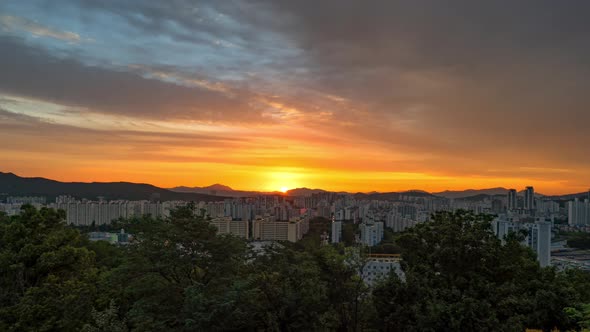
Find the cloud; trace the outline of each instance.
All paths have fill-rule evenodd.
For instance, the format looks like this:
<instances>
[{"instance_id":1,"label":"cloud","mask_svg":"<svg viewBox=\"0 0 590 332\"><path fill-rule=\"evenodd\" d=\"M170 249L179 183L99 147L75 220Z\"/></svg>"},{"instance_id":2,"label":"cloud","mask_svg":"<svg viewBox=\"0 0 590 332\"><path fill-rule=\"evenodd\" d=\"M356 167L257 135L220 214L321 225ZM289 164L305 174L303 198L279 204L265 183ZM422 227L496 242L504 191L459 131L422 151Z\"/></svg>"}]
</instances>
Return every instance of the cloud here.
<instances>
[{"instance_id":1,"label":"cloud","mask_svg":"<svg viewBox=\"0 0 590 332\"><path fill-rule=\"evenodd\" d=\"M257 142L293 151L296 156L277 156L276 162L300 165L310 151L298 150L300 145L311 145L306 135L322 141L313 143L331 153L330 139L348 147L337 157L310 158L309 166L340 165L348 169L415 170L438 175L495 177L522 176L583 178L590 166L590 158L583 143L589 141L590 105L590 45L588 41L590 2L577 0L562 2L539 0L482 2L463 0L444 2L435 0L415 1L271 1L267 0L229 1L60 1L58 7L51 1L40 2L55 17L59 6L70 10L61 27L78 26L96 33L102 50L87 45L62 48L0 36L0 92L50 101L83 112L157 121L196 122L224 126L228 124L270 131L277 137L296 134L299 139ZM244 145L214 152L235 155L243 153ZM257 157L262 162L271 163L269 149ZM250 131L234 131L236 136L255 135ZM85 18L70 25L64 24L79 16ZM550 171L557 169L572 170L566 173Z\"/></svg>"},{"instance_id":2,"label":"cloud","mask_svg":"<svg viewBox=\"0 0 590 332\"><path fill-rule=\"evenodd\" d=\"M208 87L194 86L190 87L160 80L145 78L137 72L86 65L76 59L68 58L59 58L42 49L27 45L15 38L0 36L0 48L4 49L0 54L0 92L49 101L67 106L74 107L91 112L99 112L142 118L223 122L242 121L256 121L261 119L259 112L247 106L247 96L233 95L228 97L224 92Z\"/></svg>"},{"instance_id":3,"label":"cloud","mask_svg":"<svg viewBox=\"0 0 590 332\"><path fill-rule=\"evenodd\" d=\"M5 15L0 15L0 28L7 30L21 30L26 31L35 36L40 37L48 37L73 43L79 43L82 39L79 34L68 31L61 31L44 26L30 20L20 17Z\"/></svg>"},{"instance_id":4,"label":"cloud","mask_svg":"<svg viewBox=\"0 0 590 332\"><path fill-rule=\"evenodd\" d=\"M290 37L304 52L308 70L305 79L306 86L329 95L340 96L348 101L347 107L334 106L334 117L356 125L356 133L375 142L399 142L404 145L444 156L449 164L467 154L495 164L504 156L513 163L520 163L519 159L535 162L558 162L548 152L590 166L578 142L590 139L586 125L590 120L590 97L584 92L590 84L590 46L587 42L587 32L590 28L590 3L583 1L560 3L552 1L498 1L485 3L470 1L378 1L369 3L354 1L261 1L273 8L283 23L273 27L278 31Z\"/></svg>"},{"instance_id":5,"label":"cloud","mask_svg":"<svg viewBox=\"0 0 590 332\"><path fill-rule=\"evenodd\" d=\"M133 26L147 33L158 36L163 35L174 39L178 41L199 43L206 42L222 47L243 47L254 48L258 46L265 47L275 47L272 45L263 45L263 41L275 34L271 31L262 29L265 23L272 20L272 12L267 4L245 1L192 1L178 0L163 2L149 2L132 0L124 1L82 1L60 0L61 3L74 6L83 11L106 13L123 19Z\"/></svg>"}]
</instances>

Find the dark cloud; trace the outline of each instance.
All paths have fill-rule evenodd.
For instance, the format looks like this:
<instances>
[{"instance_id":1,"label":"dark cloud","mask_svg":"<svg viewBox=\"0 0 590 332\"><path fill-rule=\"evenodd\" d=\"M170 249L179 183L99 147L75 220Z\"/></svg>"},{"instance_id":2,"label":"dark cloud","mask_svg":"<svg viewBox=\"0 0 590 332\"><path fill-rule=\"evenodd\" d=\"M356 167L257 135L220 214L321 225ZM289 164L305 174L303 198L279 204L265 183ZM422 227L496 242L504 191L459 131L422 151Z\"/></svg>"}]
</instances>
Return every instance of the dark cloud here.
<instances>
[{"instance_id":1,"label":"dark cloud","mask_svg":"<svg viewBox=\"0 0 590 332\"><path fill-rule=\"evenodd\" d=\"M294 39L305 52L309 69L307 84L325 92L350 99L349 114L364 128L362 136L384 141L389 136L400 138L399 130L405 128L410 136L419 137L403 142L409 145L433 138L446 145L444 155L458 157L466 153L499 156L503 153L522 156L523 160L538 161L550 151L557 155L589 162L576 142L587 141L590 137L587 125L590 121L590 96L585 92L590 86L590 45L586 34L590 29L590 3L586 1L424 1L264 1L286 18L285 24L276 28ZM435 143L431 150L436 153Z\"/></svg>"},{"instance_id":2,"label":"dark cloud","mask_svg":"<svg viewBox=\"0 0 590 332\"><path fill-rule=\"evenodd\" d=\"M137 117L160 119L193 119L201 121L215 121L260 120L260 113L247 107L247 99L242 99L234 93L231 97L221 92L199 87L188 87L155 79L147 79L130 69L118 70L86 65L76 59L68 58L59 58L44 50L27 45L15 38L0 36L0 74L0 92L44 100L68 106L84 108L90 111Z\"/></svg>"}]
</instances>

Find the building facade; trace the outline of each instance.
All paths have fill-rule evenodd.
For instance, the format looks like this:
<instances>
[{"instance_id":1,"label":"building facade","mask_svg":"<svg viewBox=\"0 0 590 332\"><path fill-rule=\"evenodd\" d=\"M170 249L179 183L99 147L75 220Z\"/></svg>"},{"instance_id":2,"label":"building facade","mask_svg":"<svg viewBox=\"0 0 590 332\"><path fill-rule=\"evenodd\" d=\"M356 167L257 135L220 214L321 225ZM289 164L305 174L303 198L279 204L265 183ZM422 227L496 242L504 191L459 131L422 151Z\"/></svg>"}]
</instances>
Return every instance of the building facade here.
<instances>
[{"instance_id":1,"label":"building facade","mask_svg":"<svg viewBox=\"0 0 590 332\"><path fill-rule=\"evenodd\" d=\"M509 218L502 216L493 221L493 229L497 237L503 240L509 233L514 232L524 231L525 237L522 244L531 248L537 255L537 260L542 267L549 266L551 261L551 222L543 221L537 221L534 223L525 223L513 221Z\"/></svg>"},{"instance_id":2,"label":"building facade","mask_svg":"<svg viewBox=\"0 0 590 332\"><path fill-rule=\"evenodd\" d=\"M582 202L577 198L573 201L568 202L568 224L572 226L579 225L590 225L590 200L586 199Z\"/></svg>"}]
</instances>

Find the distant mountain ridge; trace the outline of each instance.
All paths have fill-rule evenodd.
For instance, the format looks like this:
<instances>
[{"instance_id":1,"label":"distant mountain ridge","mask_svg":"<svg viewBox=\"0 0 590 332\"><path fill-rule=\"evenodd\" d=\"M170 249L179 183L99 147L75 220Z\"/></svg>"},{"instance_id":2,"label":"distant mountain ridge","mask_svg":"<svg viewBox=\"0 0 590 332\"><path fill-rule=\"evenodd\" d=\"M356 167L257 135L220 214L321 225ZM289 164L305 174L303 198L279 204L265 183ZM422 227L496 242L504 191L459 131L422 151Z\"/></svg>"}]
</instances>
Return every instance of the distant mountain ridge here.
<instances>
[{"instance_id":1,"label":"distant mountain ridge","mask_svg":"<svg viewBox=\"0 0 590 332\"><path fill-rule=\"evenodd\" d=\"M310 196L313 194L319 193L323 193L327 192L327 191L320 189L313 189L302 187L304 188L298 188L292 189L287 191L287 195L292 196Z\"/></svg>"},{"instance_id":2,"label":"distant mountain ridge","mask_svg":"<svg viewBox=\"0 0 590 332\"><path fill-rule=\"evenodd\" d=\"M227 191L233 191L233 189L231 187L220 184L215 184L205 187L202 188L204 189L212 190Z\"/></svg>"},{"instance_id":3,"label":"distant mountain ridge","mask_svg":"<svg viewBox=\"0 0 590 332\"><path fill-rule=\"evenodd\" d=\"M189 187L181 186L168 189L175 192L208 194L213 195L221 195L231 197L249 197L263 195L270 195L279 194L289 196L309 196L314 193L325 192L327 191L320 189L298 188L291 189L284 193L277 191L264 192L262 191L249 191L235 190L228 186L220 184L215 184L210 186L200 187Z\"/></svg>"},{"instance_id":4,"label":"distant mountain ridge","mask_svg":"<svg viewBox=\"0 0 590 332\"><path fill-rule=\"evenodd\" d=\"M211 195L216 196L235 197L233 198L246 197L250 197L262 195L266 195L270 194L269 192L249 191L235 190L228 186L220 184L213 184L213 185L202 187L191 187L181 186L169 188L170 191L181 193L193 193ZM275 194L281 194L278 192L271 192Z\"/></svg>"},{"instance_id":5,"label":"distant mountain ridge","mask_svg":"<svg viewBox=\"0 0 590 332\"><path fill-rule=\"evenodd\" d=\"M469 189L461 191L446 191L435 193L433 194L435 195L451 199L469 199L474 200L478 197L489 196L489 197L498 196L504 196L508 194L509 189L501 187L495 187L497 188L481 189ZM525 191L526 190L521 190L517 192L517 196L523 196ZM540 193L535 192L535 197L545 197L547 196ZM562 195L557 196L552 196L558 199L562 199Z\"/></svg>"},{"instance_id":6,"label":"distant mountain ridge","mask_svg":"<svg viewBox=\"0 0 590 332\"><path fill-rule=\"evenodd\" d=\"M36 177L29 178L18 176L12 173L6 173L0 172L0 193L10 195L20 196L27 195L36 195L47 196L51 198L61 195L70 195L79 198L83 198L95 200L99 197L103 197L108 200L126 199L127 200L148 200L154 198L161 200L213 201L220 198L215 196L195 193L185 193L175 192L148 184L133 183L125 182L94 182L90 183L80 182L61 182L44 178Z\"/></svg>"},{"instance_id":7,"label":"distant mountain ridge","mask_svg":"<svg viewBox=\"0 0 590 332\"><path fill-rule=\"evenodd\" d=\"M411 197L437 197L430 193L424 191L418 190L409 190L411 191L393 192L378 192L362 193L358 193L354 194L356 199L384 200L401 200L402 196Z\"/></svg>"},{"instance_id":8,"label":"distant mountain ridge","mask_svg":"<svg viewBox=\"0 0 590 332\"><path fill-rule=\"evenodd\" d=\"M228 186L218 183L203 187L187 187L183 186L167 189L161 188L148 184L124 182L61 182L39 177L21 177L11 173L0 172L0 194L15 195L39 195L53 197L60 195L70 195L80 198L95 199L100 196L108 200L116 199L145 200L156 197L161 200L213 201L226 198L237 197L250 197L264 195L308 196L318 193L328 193L329 191L321 189L297 188L289 190L285 193L274 191L270 192L256 191L247 191L235 190ZM398 192L388 192L348 193L359 199L390 200L398 200L402 195L412 197L442 197L452 199L475 199L486 196L490 197L507 194L508 189L501 187L483 189L471 189L459 191L446 191L431 193L418 189ZM577 197L582 198L589 197L587 192L573 194L545 196L536 192L536 195L558 200L570 200ZM336 192L342 194L347 194L347 192ZM523 191L518 194L522 195Z\"/></svg>"},{"instance_id":9,"label":"distant mountain ridge","mask_svg":"<svg viewBox=\"0 0 590 332\"><path fill-rule=\"evenodd\" d=\"M447 190L442 192L433 193L434 195L443 197L451 199L463 198L473 196L481 195L483 194L492 196L497 195L507 195L508 189L501 187L495 187L497 188L481 189L470 189L459 191L451 191Z\"/></svg>"}]
</instances>

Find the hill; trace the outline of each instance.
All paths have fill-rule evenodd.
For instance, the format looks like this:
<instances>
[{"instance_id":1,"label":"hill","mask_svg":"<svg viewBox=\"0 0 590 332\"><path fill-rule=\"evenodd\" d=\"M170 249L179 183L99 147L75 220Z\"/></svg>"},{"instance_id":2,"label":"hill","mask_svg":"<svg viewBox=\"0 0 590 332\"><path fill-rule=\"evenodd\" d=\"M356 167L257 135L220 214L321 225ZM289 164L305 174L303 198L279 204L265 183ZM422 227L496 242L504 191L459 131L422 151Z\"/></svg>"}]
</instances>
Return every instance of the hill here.
<instances>
[{"instance_id":1,"label":"hill","mask_svg":"<svg viewBox=\"0 0 590 332\"><path fill-rule=\"evenodd\" d=\"M297 188L289 190L288 190L286 194L290 196L310 196L313 194L326 192L325 190L319 189L313 189L302 187L304 188Z\"/></svg>"},{"instance_id":2,"label":"hill","mask_svg":"<svg viewBox=\"0 0 590 332\"><path fill-rule=\"evenodd\" d=\"M466 201L476 202L485 200L486 199L491 199L489 200L497 199L501 199L505 197L505 195L501 194L494 195L484 194L476 194L478 195L464 197L458 198L456 198L457 200Z\"/></svg>"},{"instance_id":3,"label":"hill","mask_svg":"<svg viewBox=\"0 0 590 332\"><path fill-rule=\"evenodd\" d=\"M357 193L353 195L357 199L380 200L393 201L397 201L401 199L401 196L410 197L435 197L434 195L424 191L416 190L410 190L412 191L398 192L387 192L381 193L377 192L365 193Z\"/></svg>"},{"instance_id":4,"label":"hill","mask_svg":"<svg viewBox=\"0 0 590 332\"><path fill-rule=\"evenodd\" d=\"M29 195L46 196L50 199L60 195L70 195L78 198L95 199L100 196L108 200L124 199L129 200L147 200L154 198L164 201L169 200L206 201L218 200L223 197L194 193L185 193L175 192L148 184L143 184L124 182L94 182L90 183L78 182L61 182L44 178L36 177L31 178L21 177L11 173L6 173L0 172L0 193L8 195Z\"/></svg>"},{"instance_id":5,"label":"hill","mask_svg":"<svg viewBox=\"0 0 590 332\"><path fill-rule=\"evenodd\" d=\"M202 188L204 189L221 191L232 191L234 190L230 187L225 185L219 184L215 184L205 187Z\"/></svg>"},{"instance_id":6,"label":"hill","mask_svg":"<svg viewBox=\"0 0 590 332\"><path fill-rule=\"evenodd\" d=\"M574 194L570 194L551 196L545 196L548 198L555 200L561 200L568 201L573 200L576 198L583 200L589 198L590 198L590 191L586 192L583 192Z\"/></svg>"},{"instance_id":7,"label":"hill","mask_svg":"<svg viewBox=\"0 0 590 332\"><path fill-rule=\"evenodd\" d=\"M276 194L281 194L277 192L271 193L255 191L249 191L235 190L228 186L220 184L214 184L214 185L203 187L191 187L181 186L168 189L173 192L186 193L194 193L228 197L240 198L241 197L252 197L261 195Z\"/></svg>"},{"instance_id":8,"label":"hill","mask_svg":"<svg viewBox=\"0 0 590 332\"><path fill-rule=\"evenodd\" d=\"M508 189L501 187L496 188L482 189L471 189L459 191L449 191L449 190L432 194L451 199L463 198L485 194L484 195L494 196L497 195L507 195Z\"/></svg>"}]
</instances>

